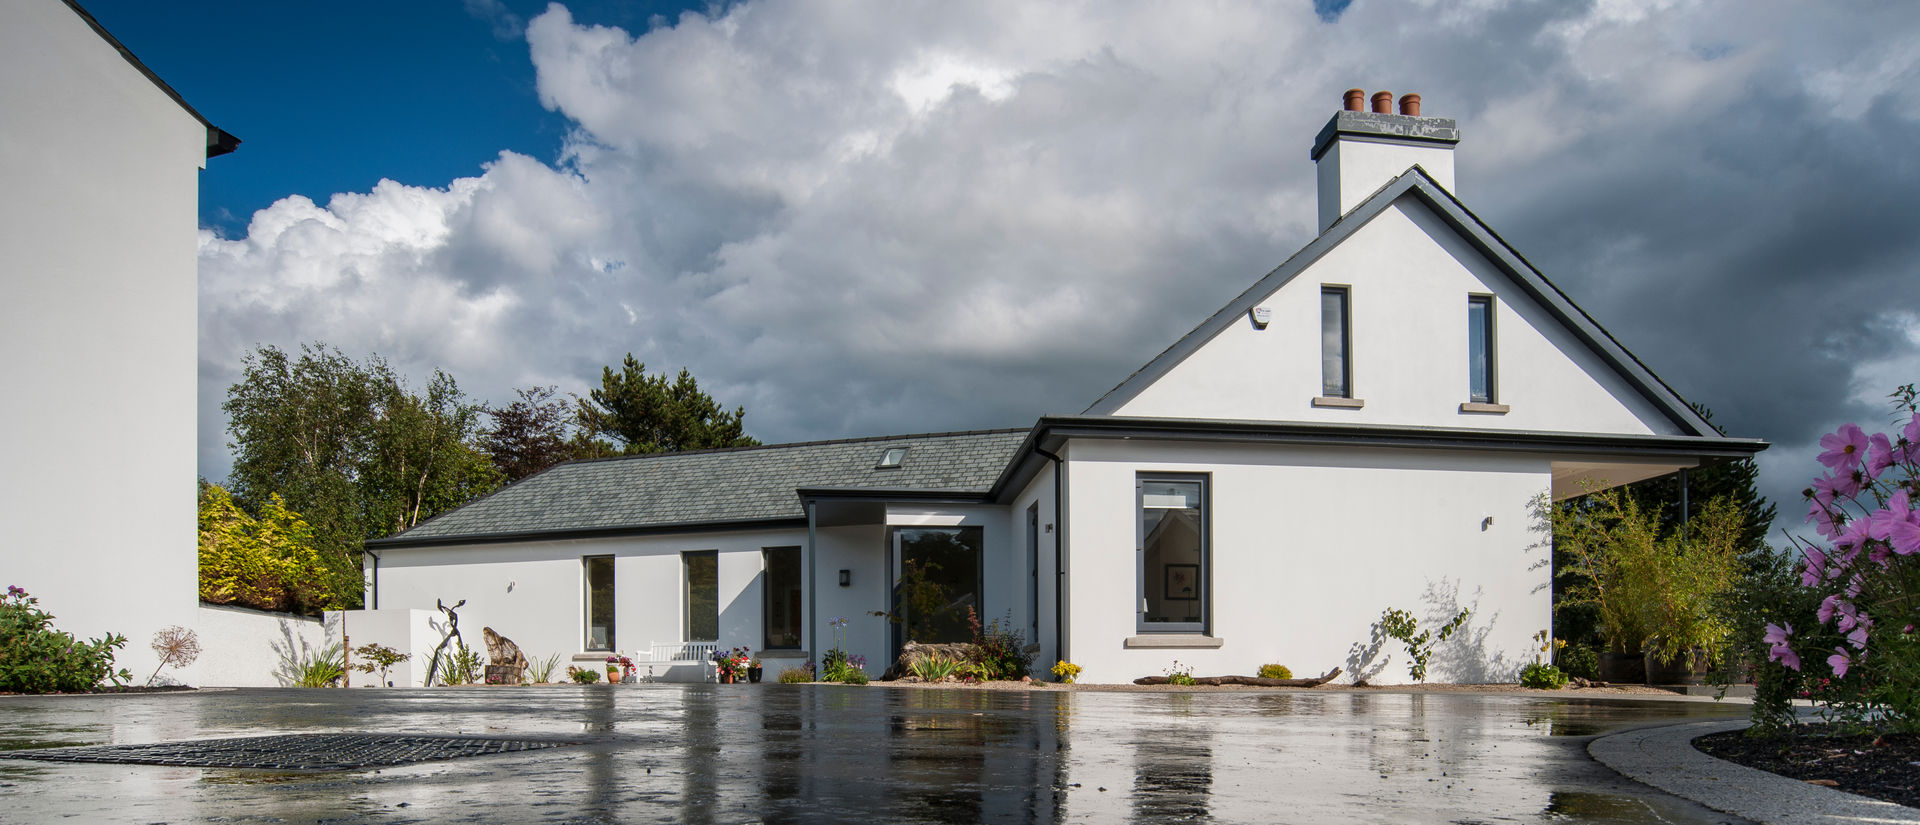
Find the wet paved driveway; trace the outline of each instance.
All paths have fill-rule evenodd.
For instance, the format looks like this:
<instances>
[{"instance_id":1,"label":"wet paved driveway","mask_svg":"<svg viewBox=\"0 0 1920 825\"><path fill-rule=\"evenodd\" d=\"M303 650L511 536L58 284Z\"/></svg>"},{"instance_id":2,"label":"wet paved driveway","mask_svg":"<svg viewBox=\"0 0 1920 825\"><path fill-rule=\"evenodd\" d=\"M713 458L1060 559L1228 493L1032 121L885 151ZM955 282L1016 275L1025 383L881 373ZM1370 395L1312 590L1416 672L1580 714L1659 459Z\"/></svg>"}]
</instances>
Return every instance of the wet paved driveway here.
<instances>
[{"instance_id":1,"label":"wet paved driveway","mask_svg":"<svg viewBox=\"0 0 1920 825\"><path fill-rule=\"evenodd\" d=\"M1590 760L1583 745L1597 733L1661 721L1740 716L1745 706L1487 694L1335 692L1088 693L903 690L825 686L659 686L433 690L258 690L114 697L0 698L0 749L340 731L565 736L585 745L370 770L293 774L241 770L0 760L0 822L788 822L1401 822L1470 823L1519 822L1708 823L1731 818L1629 781Z\"/></svg>"}]
</instances>

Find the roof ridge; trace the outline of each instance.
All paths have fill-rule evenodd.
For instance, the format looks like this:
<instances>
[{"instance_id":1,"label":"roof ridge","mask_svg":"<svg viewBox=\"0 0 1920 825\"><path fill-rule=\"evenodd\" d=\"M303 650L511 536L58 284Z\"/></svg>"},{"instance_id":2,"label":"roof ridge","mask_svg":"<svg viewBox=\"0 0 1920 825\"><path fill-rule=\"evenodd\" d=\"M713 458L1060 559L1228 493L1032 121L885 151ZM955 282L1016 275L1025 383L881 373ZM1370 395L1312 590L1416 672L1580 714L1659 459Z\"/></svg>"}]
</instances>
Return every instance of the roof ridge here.
<instances>
[{"instance_id":1,"label":"roof ridge","mask_svg":"<svg viewBox=\"0 0 1920 825\"><path fill-rule=\"evenodd\" d=\"M827 445L929 438L949 438L969 436L1023 433L1031 432L1032 427L1018 427L975 430L866 436L743 446L620 455L597 458L573 459L557 463L548 469L564 466L681 456L718 454Z\"/></svg>"}]
</instances>

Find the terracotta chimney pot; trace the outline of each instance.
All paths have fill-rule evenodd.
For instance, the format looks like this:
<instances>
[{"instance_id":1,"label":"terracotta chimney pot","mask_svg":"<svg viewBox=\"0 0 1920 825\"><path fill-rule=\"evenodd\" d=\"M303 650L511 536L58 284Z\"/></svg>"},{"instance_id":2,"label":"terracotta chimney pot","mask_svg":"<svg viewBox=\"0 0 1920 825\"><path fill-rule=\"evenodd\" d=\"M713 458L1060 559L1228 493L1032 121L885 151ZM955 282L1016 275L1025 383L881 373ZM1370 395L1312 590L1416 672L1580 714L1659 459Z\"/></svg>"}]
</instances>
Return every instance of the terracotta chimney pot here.
<instances>
[{"instance_id":1,"label":"terracotta chimney pot","mask_svg":"<svg viewBox=\"0 0 1920 825\"><path fill-rule=\"evenodd\" d=\"M1390 91L1378 91L1372 95L1372 109L1374 113L1389 114L1393 112L1394 97Z\"/></svg>"},{"instance_id":2,"label":"terracotta chimney pot","mask_svg":"<svg viewBox=\"0 0 1920 825\"><path fill-rule=\"evenodd\" d=\"M1402 115L1417 117L1421 114L1421 96L1416 93L1409 93L1399 98L1399 110Z\"/></svg>"},{"instance_id":3,"label":"terracotta chimney pot","mask_svg":"<svg viewBox=\"0 0 1920 825\"><path fill-rule=\"evenodd\" d=\"M1347 90L1344 94L1344 109L1348 111L1365 111L1366 91L1356 88Z\"/></svg>"}]
</instances>

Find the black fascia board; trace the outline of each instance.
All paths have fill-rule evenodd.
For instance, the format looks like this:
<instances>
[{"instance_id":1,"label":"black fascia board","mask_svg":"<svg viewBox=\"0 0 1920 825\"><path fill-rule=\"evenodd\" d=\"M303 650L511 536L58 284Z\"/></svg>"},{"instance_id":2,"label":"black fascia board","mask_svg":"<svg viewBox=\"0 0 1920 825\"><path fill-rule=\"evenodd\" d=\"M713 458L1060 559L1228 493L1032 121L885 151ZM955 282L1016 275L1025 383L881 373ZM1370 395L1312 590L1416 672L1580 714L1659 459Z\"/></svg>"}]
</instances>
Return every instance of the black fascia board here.
<instances>
[{"instance_id":1,"label":"black fascia board","mask_svg":"<svg viewBox=\"0 0 1920 825\"><path fill-rule=\"evenodd\" d=\"M1718 431L1583 310L1454 197L1416 165L1383 186L1280 265L1088 407L1083 414L1109 415L1212 339L1269 294L1277 291L1404 195L1413 194L1536 301L1678 426L1701 436L1718 435Z\"/></svg>"},{"instance_id":2,"label":"black fascia board","mask_svg":"<svg viewBox=\"0 0 1920 825\"><path fill-rule=\"evenodd\" d=\"M975 505L993 503L988 491L973 492L961 490L903 489L877 488L826 488L804 487L796 489L796 493L803 502L809 500L935 503Z\"/></svg>"},{"instance_id":3,"label":"black fascia board","mask_svg":"<svg viewBox=\"0 0 1920 825\"><path fill-rule=\"evenodd\" d=\"M1477 450L1586 455L1693 457L1707 459L1747 458L1771 446L1763 440L1714 436L1634 435L1305 422L1180 419L1103 416L1062 416L1042 418L1036 426L1037 444L1054 446L1073 438L1162 440L1335 446Z\"/></svg>"},{"instance_id":4,"label":"black fascia board","mask_svg":"<svg viewBox=\"0 0 1920 825\"><path fill-rule=\"evenodd\" d=\"M804 517L781 517L781 518L618 526L610 527L410 537L405 534L367 541L364 546L385 550L461 545L493 544L624 537L685 533L733 532L764 529L803 528L808 524Z\"/></svg>"},{"instance_id":5,"label":"black fascia board","mask_svg":"<svg viewBox=\"0 0 1920 825\"><path fill-rule=\"evenodd\" d=\"M206 157L211 158L234 152L241 142L239 138L214 125L185 100L178 92L149 68L91 14L75 0L65 0L66 4L91 28L131 65L191 116L200 122L207 130Z\"/></svg>"}]
</instances>

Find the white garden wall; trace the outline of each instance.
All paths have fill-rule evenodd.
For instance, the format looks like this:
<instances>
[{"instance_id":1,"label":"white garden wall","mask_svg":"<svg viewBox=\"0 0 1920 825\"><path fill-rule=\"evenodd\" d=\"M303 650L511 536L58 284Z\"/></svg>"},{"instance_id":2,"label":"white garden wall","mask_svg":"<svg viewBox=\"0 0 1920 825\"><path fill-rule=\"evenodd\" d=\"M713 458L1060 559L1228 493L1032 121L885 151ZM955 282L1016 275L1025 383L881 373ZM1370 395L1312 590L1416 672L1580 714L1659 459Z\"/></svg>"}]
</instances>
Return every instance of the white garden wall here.
<instances>
[{"instance_id":1,"label":"white garden wall","mask_svg":"<svg viewBox=\"0 0 1920 825\"><path fill-rule=\"evenodd\" d=\"M285 686L282 652L316 653L338 639L338 624L328 627L321 620L299 615L203 604L198 606L193 628L203 651L190 667L164 669L155 683L189 684L198 687L262 687ZM135 671L136 682L143 681L152 668L150 664L145 671Z\"/></svg>"},{"instance_id":2,"label":"white garden wall","mask_svg":"<svg viewBox=\"0 0 1920 825\"><path fill-rule=\"evenodd\" d=\"M1137 440L1073 442L1070 454L1071 654L1087 682L1121 682L1162 673L1177 659L1200 675L1253 674L1261 663L1285 663L1298 676L1316 675L1338 665L1352 675L1351 645L1368 640L1370 627L1387 607L1409 610L1429 626L1457 607L1473 607L1473 617L1457 641L1436 656L1431 681L1508 681L1530 653L1530 635L1551 625L1547 550L1532 529L1529 502L1549 489L1549 463L1545 458L1484 453L1156 443ZM1207 473L1211 483L1211 631L1219 647L1129 649L1128 640L1136 635L1136 473L1147 472ZM1390 642L1362 675L1375 684L1406 681L1405 655Z\"/></svg>"}]
</instances>

